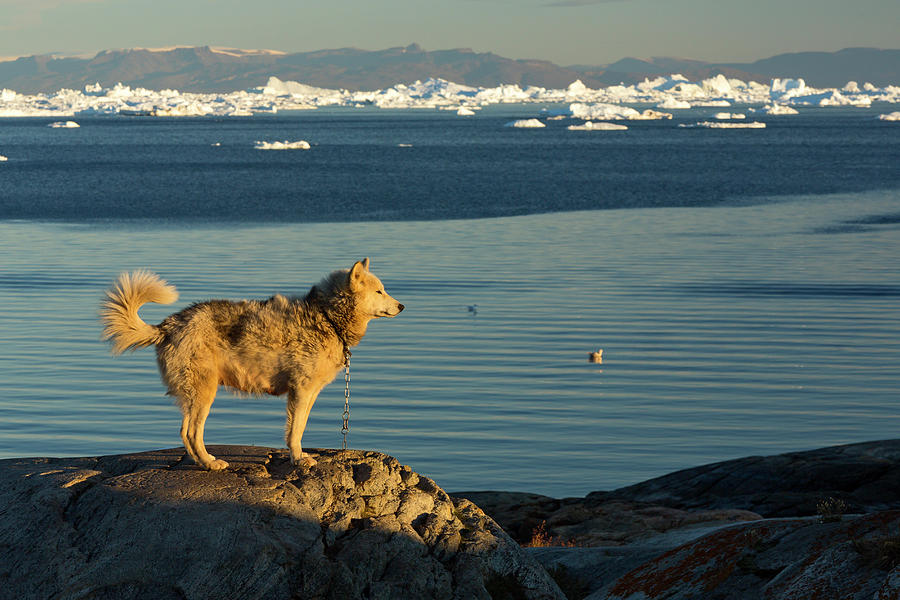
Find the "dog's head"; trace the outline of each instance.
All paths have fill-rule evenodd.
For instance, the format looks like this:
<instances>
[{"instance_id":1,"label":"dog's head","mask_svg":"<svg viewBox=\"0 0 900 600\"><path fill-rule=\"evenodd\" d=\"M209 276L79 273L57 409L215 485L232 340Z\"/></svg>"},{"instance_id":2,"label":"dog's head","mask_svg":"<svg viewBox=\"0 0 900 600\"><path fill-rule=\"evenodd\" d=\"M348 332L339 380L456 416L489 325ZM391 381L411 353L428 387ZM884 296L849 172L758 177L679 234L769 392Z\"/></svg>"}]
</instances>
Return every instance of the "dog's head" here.
<instances>
[{"instance_id":1,"label":"dog's head","mask_svg":"<svg viewBox=\"0 0 900 600\"><path fill-rule=\"evenodd\" d=\"M355 263L348 273L348 285L350 290L356 298L357 310L369 318L394 317L404 309L404 305L400 303L386 292L382 283L369 269L369 257Z\"/></svg>"}]
</instances>

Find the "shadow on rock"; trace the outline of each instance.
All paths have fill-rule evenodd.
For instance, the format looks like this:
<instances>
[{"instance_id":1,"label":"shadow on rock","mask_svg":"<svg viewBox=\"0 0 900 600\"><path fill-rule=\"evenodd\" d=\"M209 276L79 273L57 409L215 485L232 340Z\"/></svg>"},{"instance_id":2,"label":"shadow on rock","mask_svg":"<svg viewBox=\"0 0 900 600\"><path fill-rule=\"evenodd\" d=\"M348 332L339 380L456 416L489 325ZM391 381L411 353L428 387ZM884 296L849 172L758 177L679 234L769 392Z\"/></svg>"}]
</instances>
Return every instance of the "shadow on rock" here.
<instances>
[{"instance_id":1,"label":"shadow on rock","mask_svg":"<svg viewBox=\"0 0 900 600\"><path fill-rule=\"evenodd\" d=\"M48 459L16 459L0 461L0 545L5 559L0 563L0 598L116 599L129 598L191 599L300 598L307 599L473 598L486 599L564 598L546 572L470 500L450 498L437 484L388 456L376 452L320 450L311 452L318 462L314 467L293 468L283 450L238 446L218 446L211 451L232 464L225 472L206 472L185 461L183 449L94 458Z\"/></svg>"}]
</instances>

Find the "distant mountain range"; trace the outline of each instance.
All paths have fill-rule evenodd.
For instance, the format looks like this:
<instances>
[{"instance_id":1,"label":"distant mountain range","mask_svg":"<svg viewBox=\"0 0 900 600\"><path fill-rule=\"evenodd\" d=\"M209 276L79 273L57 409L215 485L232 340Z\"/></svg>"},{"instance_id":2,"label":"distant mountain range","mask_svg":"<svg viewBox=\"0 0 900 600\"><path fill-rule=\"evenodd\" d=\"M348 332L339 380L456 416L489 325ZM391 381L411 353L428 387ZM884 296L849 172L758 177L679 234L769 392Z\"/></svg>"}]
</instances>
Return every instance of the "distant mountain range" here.
<instances>
[{"instance_id":1,"label":"distant mountain range","mask_svg":"<svg viewBox=\"0 0 900 600\"><path fill-rule=\"evenodd\" d=\"M900 83L900 50L850 48L834 52L812 52L783 54L751 63L716 63L665 57L646 59L626 58L605 66L560 66L548 61L510 59L491 53L476 53L469 49L426 51L417 44L377 51L368 51L351 48L298 53L205 47L179 47L167 49L104 50L91 58L50 55L32 56L0 62L0 87L23 93L52 92L63 88L80 89L95 82L108 87L120 82L135 87L202 92L228 92L264 85L270 76L324 88L358 90L374 90L433 77L473 86L493 87L503 83L562 89L577 79L594 88L621 83L635 83L652 76L679 73L693 80L719 75L767 83L773 77L803 77L809 85L820 87L840 87L850 80L882 86Z\"/></svg>"}]
</instances>

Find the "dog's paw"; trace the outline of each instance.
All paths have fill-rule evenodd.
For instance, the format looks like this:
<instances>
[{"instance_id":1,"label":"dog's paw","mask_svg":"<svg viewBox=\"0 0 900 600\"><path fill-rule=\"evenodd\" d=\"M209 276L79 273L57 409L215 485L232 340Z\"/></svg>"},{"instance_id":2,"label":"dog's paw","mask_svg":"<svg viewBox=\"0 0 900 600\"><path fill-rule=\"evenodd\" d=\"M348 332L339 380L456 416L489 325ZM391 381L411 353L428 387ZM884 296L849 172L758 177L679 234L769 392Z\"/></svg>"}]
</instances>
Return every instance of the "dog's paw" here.
<instances>
[{"instance_id":1,"label":"dog's paw","mask_svg":"<svg viewBox=\"0 0 900 600\"><path fill-rule=\"evenodd\" d=\"M317 462L309 453L304 452L298 457L292 457L291 461L294 466L303 467L311 467L317 464Z\"/></svg>"},{"instance_id":2,"label":"dog's paw","mask_svg":"<svg viewBox=\"0 0 900 600\"><path fill-rule=\"evenodd\" d=\"M218 471L226 469L230 465L226 461L219 459L214 458L211 462L204 466L209 470L212 471Z\"/></svg>"}]
</instances>

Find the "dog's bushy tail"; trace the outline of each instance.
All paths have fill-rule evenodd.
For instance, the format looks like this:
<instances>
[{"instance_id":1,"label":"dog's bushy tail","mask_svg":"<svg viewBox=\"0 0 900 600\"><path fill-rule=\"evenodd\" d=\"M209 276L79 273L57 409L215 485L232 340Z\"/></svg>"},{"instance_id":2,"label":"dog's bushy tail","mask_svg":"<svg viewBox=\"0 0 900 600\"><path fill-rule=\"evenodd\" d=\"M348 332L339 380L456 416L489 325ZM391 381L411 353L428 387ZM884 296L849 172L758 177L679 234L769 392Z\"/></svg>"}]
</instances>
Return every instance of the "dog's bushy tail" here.
<instances>
[{"instance_id":1,"label":"dog's bushy tail","mask_svg":"<svg viewBox=\"0 0 900 600\"><path fill-rule=\"evenodd\" d=\"M153 273L144 270L121 274L114 285L106 293L106 298L101 305L100 318L104 326L102 339L112 341L111 353L120 354L126 350L131 350L156 344L162 340L163 334L159 327L144 322L138 315L138 308L148 302L167 304L177 301L178 295L176 289Z\"/></svg>"}]
</instances>

